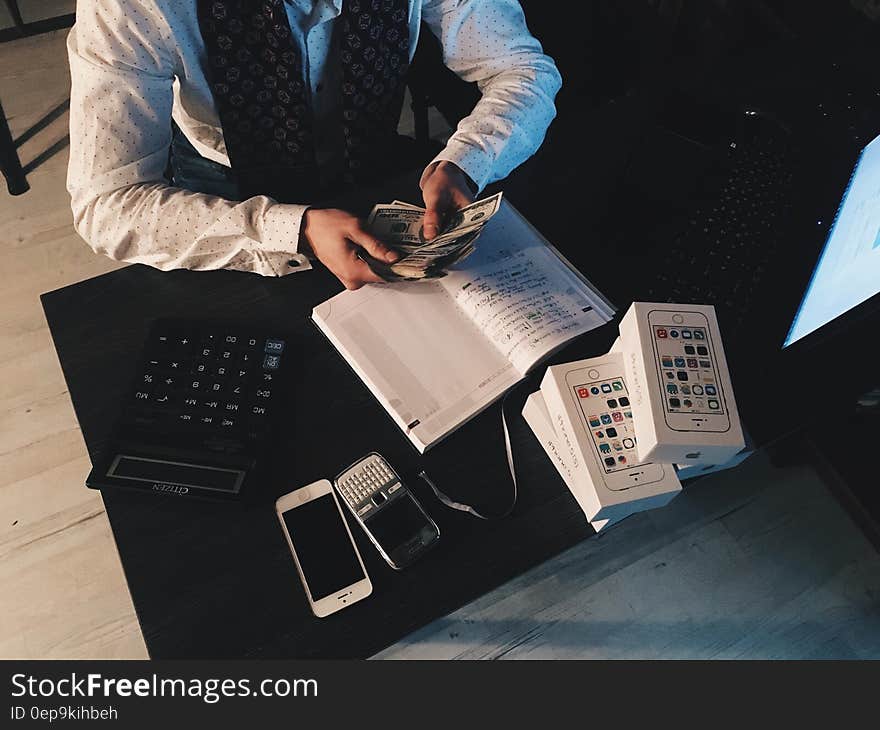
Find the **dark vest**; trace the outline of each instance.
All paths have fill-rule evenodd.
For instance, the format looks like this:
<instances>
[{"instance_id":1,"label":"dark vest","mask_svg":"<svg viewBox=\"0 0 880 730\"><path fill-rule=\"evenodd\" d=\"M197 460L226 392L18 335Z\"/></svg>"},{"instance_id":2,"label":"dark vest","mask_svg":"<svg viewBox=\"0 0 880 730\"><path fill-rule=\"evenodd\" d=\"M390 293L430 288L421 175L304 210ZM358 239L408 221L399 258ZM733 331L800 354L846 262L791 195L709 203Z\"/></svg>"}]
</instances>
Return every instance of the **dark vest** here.
<instances>
[{"instance_id":1,"label":"dark vest","mask_svg":"<svg viewBox=\"0 0 880 730\"><path fill-rule=\"evenodd\" d=\"M197 0L199 24L207 52L207 73L221 123L231 167L243 198L263 193L282 201L308 201L321 193L314 148L314 125L308 81L304 77L302 58L292 36L283 0ZM352 184L382 169L383 150L387 150L400 116L409 57L408 0L344 0L340 17L336 19L332 49L341 65L341 108L344 151L343 183Z\"/></svg>"}]
</instances>

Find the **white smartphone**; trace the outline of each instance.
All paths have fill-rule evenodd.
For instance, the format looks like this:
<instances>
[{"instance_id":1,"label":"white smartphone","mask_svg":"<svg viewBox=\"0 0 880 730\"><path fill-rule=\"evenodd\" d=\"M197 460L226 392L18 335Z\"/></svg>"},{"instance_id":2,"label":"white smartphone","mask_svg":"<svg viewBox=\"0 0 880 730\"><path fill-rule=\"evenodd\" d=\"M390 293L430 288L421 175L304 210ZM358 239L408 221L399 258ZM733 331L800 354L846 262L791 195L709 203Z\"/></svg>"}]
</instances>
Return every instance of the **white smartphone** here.
<instances>
[{"instance_id":1,"label":"white smartphone","mask_svg":"<svg viewBox=\"0 0 880 730\"><path fill-rule=\"evenodd\" d=\"M659 481L664 478L666 468L663 464L638 461L629 395L618 361L612 361L569 372L566 376L569 393L577 405L577 410L601 468L606 487L614 492Z\"/></svg>"},{"instance_id":2,"label":"white smartphone","mask_svg":"<svg viewBox=\"0 0 880 730\"><path fill-rule=\"evenodd\" d=\"M708 320L703 313L655 310L648 313L655 367L663 393L664 419L670 429L678 431L725 432L730 429L730 419L723 388L719 376L718 347L713 342Z\"/></svg>"},{"instance_id":3,"label":"white smartphone","mask_svg":"<svg viewBox=\"0 0 880 730\"><path fill-rule=\"evenodd\" d=\"M279 498L276 502L276 511L313 613L318 617L325 617L371 595L372 585L330 482L325 479L296 490Z\"/></svg>"}]
</instances>

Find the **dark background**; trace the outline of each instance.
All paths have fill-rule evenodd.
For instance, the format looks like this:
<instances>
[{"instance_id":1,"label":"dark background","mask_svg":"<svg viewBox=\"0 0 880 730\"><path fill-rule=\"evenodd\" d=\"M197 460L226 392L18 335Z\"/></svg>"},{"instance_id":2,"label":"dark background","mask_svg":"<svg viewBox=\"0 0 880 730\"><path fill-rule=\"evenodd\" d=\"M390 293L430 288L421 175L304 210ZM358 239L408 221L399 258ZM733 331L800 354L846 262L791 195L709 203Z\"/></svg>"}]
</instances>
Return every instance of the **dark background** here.
<instances>
[{"instance_id":1,"label":"dark background","mask_svg":"<svg viewBox=\"0 0 880 730\"><path fill-rule=\"evenodd\" d=\"M230 272L162 272L136 265L44 296L43 303L86 442L93 458L105 443L151 319L178 314L252 324L290 334L291 350L300 352L282 444L260 500L237 507L158 499L110 490L103 496L148 648L153 657L365 657L592 534L581 512L518 414L525 396L537 386L537 374L515 390L506 404L520 479L520 500L511 518L485 523L440 507L414 475L423 467L449 496L491 513L507 505L511 492L500 427L501 405L494 406L424 457L419 457L364 386L308 319L312 307L342 288L326 271L272 281ZM779 346L823 241L803 233L802 218L833 213L860 147L877 133L877 24L843 3L730 2L682 3L646 2L539 3L523 2L531 28L558 63L564 80L556 119L540 152L502 184L511 201L622 310L650 287L658 258L701 193L705 150L727 144L743 106L760 108L794 131L803 187L790 224L779 228L789 268L765 278L750 307L761 314L744 336L725 338L747 429L784 425L758 439L764 445L777 442L782 432L809 432L819 397L812 388L810 353L793 365L777 361ZM371 450L379 451L396 467L441 527L441 544L408 572L392 573L358 530L354 532L375 588L374 597L320 622L311 616L271 505L278 495L327 476ZM848 419L856 395L878 379L864 339L859 357L849 359L847 384L821 405ZM473 103L473 91L427 63L434 103L454 122ZM581 339L555 359L569 360L605 353L617 333L613 323ZM369 191L371 200L416 199L415 175ZM771 371L778 377L783 367L787 381L768 398L754 386ZM870 475L859 472L849 481L864 488L863 503L870 501ZM787 394L785 411L771 399ZM871 425L862 425L859 437L870 438Z\"/></svg>"}]
</instances>

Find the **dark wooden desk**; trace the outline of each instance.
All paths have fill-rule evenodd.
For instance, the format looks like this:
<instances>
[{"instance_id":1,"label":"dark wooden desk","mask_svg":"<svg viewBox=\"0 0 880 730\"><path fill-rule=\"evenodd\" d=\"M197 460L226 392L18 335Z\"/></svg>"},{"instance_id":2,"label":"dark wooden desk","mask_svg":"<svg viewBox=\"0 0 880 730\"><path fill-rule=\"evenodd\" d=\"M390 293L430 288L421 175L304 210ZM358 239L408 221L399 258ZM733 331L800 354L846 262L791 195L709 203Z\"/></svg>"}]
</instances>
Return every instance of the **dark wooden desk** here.
<instances>
[{"instance_id":1,"label":"dark wooden desk","mask_svg":"<svg viewBox=\"0 0 880 730\"><path fill-rule=\"evenodd\" d=\"M286 417L273 475L253 504L247 506L190 502L110 491L102 495L148 650L153 658L307 657L366 657L592 534L591 529L519 414L524 398L537 384L524 384L506 404L520 482L520 499L512 516L496 522L483 522L441 506L415 475L422 466L449 495L500 513L511 497L498 405L421 458L363 385L309 319L311 308L339 290L339 284L323 269L274 280L230 271L162 273L139 264L43 295L43 305L86 444L93 459L103 444L127 387L150 321L161 316L185 315L264 325L291 332L296 360L295 406ZM401 472L441 528L441 545L408 571L395 573L384 563L356 525L352 526L375 588L372 597L325 620L312 617L275 515L273 501L280 495L322 477L330 478L370 449L384 454ZM587 355L606 351L616 332L608 326L582 339L566 354Z\"/></svg>"}]
</instances>

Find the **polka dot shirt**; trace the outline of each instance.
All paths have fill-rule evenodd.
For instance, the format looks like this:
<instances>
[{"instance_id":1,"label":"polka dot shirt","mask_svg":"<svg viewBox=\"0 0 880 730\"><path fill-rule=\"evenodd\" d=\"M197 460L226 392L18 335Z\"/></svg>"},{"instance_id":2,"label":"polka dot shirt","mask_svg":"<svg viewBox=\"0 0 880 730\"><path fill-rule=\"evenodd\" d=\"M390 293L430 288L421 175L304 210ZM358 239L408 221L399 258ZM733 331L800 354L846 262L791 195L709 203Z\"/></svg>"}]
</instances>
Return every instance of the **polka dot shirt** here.
<instances>
[{"instance_id":1,"label":"polka dot shirt","mask_svg":"<svg viewBox=\"0 0 880 730\"><path fill-rule=\"evenodd\" d=\"M310 269L309 259L297 251L301 221L309 201L283 205L263 195L237 202L168 186L165 181L172 117L202 156L228 166L222 131L206 77L204 47L198 25L195 0L77 0L77 22L67 39L72 81L70 123L71 154L67 180L77 231L96 251L122 261L142 263L162 269L238 269L266 275L281 275ZM471 115L464 119L425 175L442 159L455 163L480 187L504 177L537 150L555 113L554 98L562 83L555 65L528 31L517 0L411 0L410 5L411 54L415 49L422 20L441 41L445 64L465 80L477 83L483 95ZM338 68L329 42L344 0L286 0L291 29L303 59L304 74L312 90L316 128L339 123L339 110L332 90L338 87ZM342 150L317 143L319 165L335 165Z\"/></svg>"}]
</instances>

